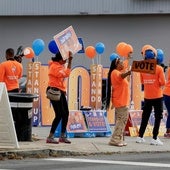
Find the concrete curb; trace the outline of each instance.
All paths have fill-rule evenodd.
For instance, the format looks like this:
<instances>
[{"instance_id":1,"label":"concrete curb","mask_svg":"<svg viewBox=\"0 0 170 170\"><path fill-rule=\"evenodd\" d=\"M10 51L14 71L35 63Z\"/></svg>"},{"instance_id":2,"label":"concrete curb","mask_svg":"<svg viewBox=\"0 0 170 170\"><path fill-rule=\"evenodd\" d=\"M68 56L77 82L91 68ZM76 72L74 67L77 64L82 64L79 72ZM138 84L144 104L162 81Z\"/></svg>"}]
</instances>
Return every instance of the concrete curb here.
<instances>
[{"instance_id":1,"label":"concrete curb","mask_svg":"<svg viewBox=\"0 0 170 170\"><path fill-rule=\"evenodd\" d=\"M169 150L157 151L137 151L136 149L136 152L132 151L122 151L100 152L88 153L90 152L82 152L78 151L76 152L64 150L58 150L48 149L44 149L40 150L38 149L36 150L27 150L21 151L23 150L17 151L12 151L0 152L0 160L12 159L23 160L21 159L31 158L35 158L39 159L42 158L55 157L59 157L76 156L81 156L98 155L106 155L119 154L126 153L124 154L137 153L166 153L170 152Z\"/></svg>"}]
</instances>

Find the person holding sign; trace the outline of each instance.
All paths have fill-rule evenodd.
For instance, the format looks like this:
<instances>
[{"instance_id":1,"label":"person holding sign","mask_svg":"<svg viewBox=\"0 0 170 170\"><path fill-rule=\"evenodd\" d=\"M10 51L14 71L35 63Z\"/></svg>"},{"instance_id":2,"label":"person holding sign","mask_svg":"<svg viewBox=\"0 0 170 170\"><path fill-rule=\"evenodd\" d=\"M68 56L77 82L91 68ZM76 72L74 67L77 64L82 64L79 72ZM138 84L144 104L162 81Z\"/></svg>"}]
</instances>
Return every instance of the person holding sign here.
<instances>
[{"instance_id":1,"label":"person holding sign","mask_svg":"<svg viewBox=\"0 0 170 170\"><path fill-rule=\"evenodd\" d=\"M106 108L109 109L110 105L110 100L112 103L112 108L114 105L115 109L115 113L116 121L115 129L110 140L109 145L117 146L120 147L125 146L128 144L123 141L124 140L123 135L124 131L128 118L128 110L130 102L130 89L128 79L127 81L126 77L131 74L131 71L129 70L123 73L122 70L124 69L124 65L122 59L121 61L119 57L116 57L116 58L112 60L108 74L108 80L107 95Z\"/></svg>"},{"instance_id":2,"label":"person holding sign","mask_svg":"<svg viewBox=\"0 0 170 170\"><path fill-rule=\"evenodd\" d=\"M46 140L46 143L52 143L57 144L60 142L62 143L66 143L70 144L72 142L67 139L65 134L68 121L69 112L68 105L66 98L66 88L64 82L65 78L68 78L71 72L71 66L73 57L71 52L69 52L68 63L67 67L65 69L65 65L67 60L64 60L61 55L59 51L55 56L56 57L52 57L52 61L49 62L49 73L48 71L49 80L47 90L51 88L56 89L56 90L61 92L61 96L59 100L60 101L51 100L50 98L50 101L53 107L55 114L54 120L53 120L49 135L48 136ZM54 139L54 135L55 131L58 126L60 122L61 121L62 121L61 132L61 137L59 138L59 142L58 141Z\"/></svg>"},{"instance_id":3,"label":"person holding sign","mask_svg":"<svg viewBox=\"0 0 170 170\"><path fill-rule=\"evenodd\" d=\"M155 72L154 74L146 73L142 73L141 71L140 75L141 83L143 84L144 88L144 103L141 123L139 131L139 135L136 140L136 143L141 143L145 142L145 139L143 138L152 110L154 107L155 119L153 131L153 139L152 139L150 144L153 145L163 145L163 142L156 136L158 136L161 119L163 118L162 112L163 114L163 93L162 88L165 84L165 77L163 69L160 65L159 66L157 63ZM151 49L147 49L144 53L145 60L155 59L156 61L156 55L157 55L153 47Z\"/></svg>"}]
</instances>

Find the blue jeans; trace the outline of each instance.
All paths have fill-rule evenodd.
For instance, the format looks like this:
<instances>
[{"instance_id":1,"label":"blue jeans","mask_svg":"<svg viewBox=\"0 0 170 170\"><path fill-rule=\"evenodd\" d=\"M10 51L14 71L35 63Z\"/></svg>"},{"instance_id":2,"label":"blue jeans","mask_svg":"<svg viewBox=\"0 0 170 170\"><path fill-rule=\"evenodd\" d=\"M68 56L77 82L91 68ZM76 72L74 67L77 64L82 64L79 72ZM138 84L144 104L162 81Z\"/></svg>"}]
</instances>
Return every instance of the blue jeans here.
<instances>
[{"instance_id":1,"label":"blue jeans","mask_svg":"<svg viewBox=\"0 0 170 170\"><path fill-rule=\"evenodd\" d=\"M166 95L164 95L164 101L168 114L166 125L166 128L169 129L170 129L170 96Z\"/></svg>"}]
</instances>

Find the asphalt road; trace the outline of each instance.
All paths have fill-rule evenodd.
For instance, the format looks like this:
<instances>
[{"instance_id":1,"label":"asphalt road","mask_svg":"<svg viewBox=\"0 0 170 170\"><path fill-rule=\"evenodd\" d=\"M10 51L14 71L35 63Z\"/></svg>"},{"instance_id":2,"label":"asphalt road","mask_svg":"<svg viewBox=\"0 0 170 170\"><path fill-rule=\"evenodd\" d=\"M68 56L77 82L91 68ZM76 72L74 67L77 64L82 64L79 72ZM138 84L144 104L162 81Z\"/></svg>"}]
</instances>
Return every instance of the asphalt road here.
<instances>
[{"instance_id":1,"label":"asphalt road","mask_svg":"<svg viewBox=\"0 0 170 170\"><path fill-rule=\"evenodd\" d=\"M149 170L161 170L159 169L165 170L169 170L170 168L170 159L169 155L170 153L142 153L136 154L133 153L129 154L123 154L103 155L99 155L79 157L64 157L56 158L36 159L14 160L10 160L0 161L0 170L30 170L34 169L39 170L64 170L73 170L71 169L78 170L114 170L125 170L123 169L130 170Z\"/></svg>"}]
</instances>

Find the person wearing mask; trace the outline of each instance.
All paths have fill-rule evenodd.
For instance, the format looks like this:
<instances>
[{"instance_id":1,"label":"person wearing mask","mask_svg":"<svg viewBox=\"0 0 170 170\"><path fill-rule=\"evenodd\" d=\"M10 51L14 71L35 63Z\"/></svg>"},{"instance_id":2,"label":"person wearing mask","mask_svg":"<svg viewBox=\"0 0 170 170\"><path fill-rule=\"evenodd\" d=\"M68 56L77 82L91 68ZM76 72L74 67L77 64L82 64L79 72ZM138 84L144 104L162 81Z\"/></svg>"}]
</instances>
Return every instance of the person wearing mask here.
<instances>
[{"instance_id":1,"label":"person wearing mask","mask_svg":"<svg viewBox=\"0 0 170 170\"><path fill-rule=\"evenodd\" d=\"M124 132L125 128L128 118L128 112L130 101L130 90L129 83L126 77L130 75L132 71L128 70L126 72L122 72L123 68L124 70L124 65L122 59L121 61L119 57L116 57L116 58L112 60L108 74L108 78L107 95L106 108L109 109L111 100L112 105L110 106L115 108L115 120L116 120L115 124L115 128L109 143L109 145L117 146L120 147L125 146L128 144L124 142Z\"/></svg>"},{"instance_id":2,"label":"person wearing mask","mask_svg":"<svg viewBox=\"0 0 170 170\"><path fill-rule=\"evenodd\" d=\"M170 63L167 71L167 81L163 90L164 102L167 110L167 114L166 129L166 134L165 132L164 137L166 137L170 138Z\"/></svg>"},{"instance_id":3,"label":"person wearing mask","mask_svg":"<svg viewBox=\"0 0 170 170\"><path fill-rule=\"evenodd\" d=\"M161 119L163 118L162 112L163 114L163 93L162 89L165 84L165 77L163 68L160 65L156 64L156 69L155 74L144 73L140 73L140 76L141 82L144 87L144 105L142 109L143 110L141 123L140 125L139 134L136 140L136 143L144 143L145 141L144 136L143 138L149 119L153 108L155 115L154 113L155 120L152 135L153 133L153 138L150 143L152 145L163 145L163 143L158 137ZM156 55L157 57L156 51L152 46L149 50L148 48L144 53L144 56L145 60L154 59L156 60Z\"/></svg>"},{"instance_id":4,"label":"person wearing mask","mask_svg":"<svg viewBox=\"0 0 170 170\"><path fill-rule=\"evenodd\" d=\"M21 63L17 62L14 58L14 50L11 48L10 48L6 50L6 61L2 62L0 65L0 82L4 82L6 85L7 91L10 92L19 92L19 80L22 76L23 72L23 67Z\"/></svg>"},{"instance_id":5,"label":"person wearing mask","mask_svg":"<svg viewBox=\"0 0 170 170\"><path fill-rule=\"evenodd\" d=\"M66 136L66 129L68 121L69 112L68 105L66 97L66 87L64 83L65 78L68 78L70 74L71 70L71 66L73 57L71 52L69 52L67 67L65 67L66 61L65 59L64 61L59 51L52 59L53 60L49 61L49 70L48 74L49 80L47 90L50 88L54 88L61 91L61 96L59 101L51 100L50 101L54 110L55 114L54 120L53 120L49 135L48 136L46 140L46 143L51 143L58 144L59 142L64 143L70 144L72 142L68 140ZM58 126L60 122L61 120L61 135L58 141L54 139L54 135L55 131Z\"/></svg>"}]
</instances>

